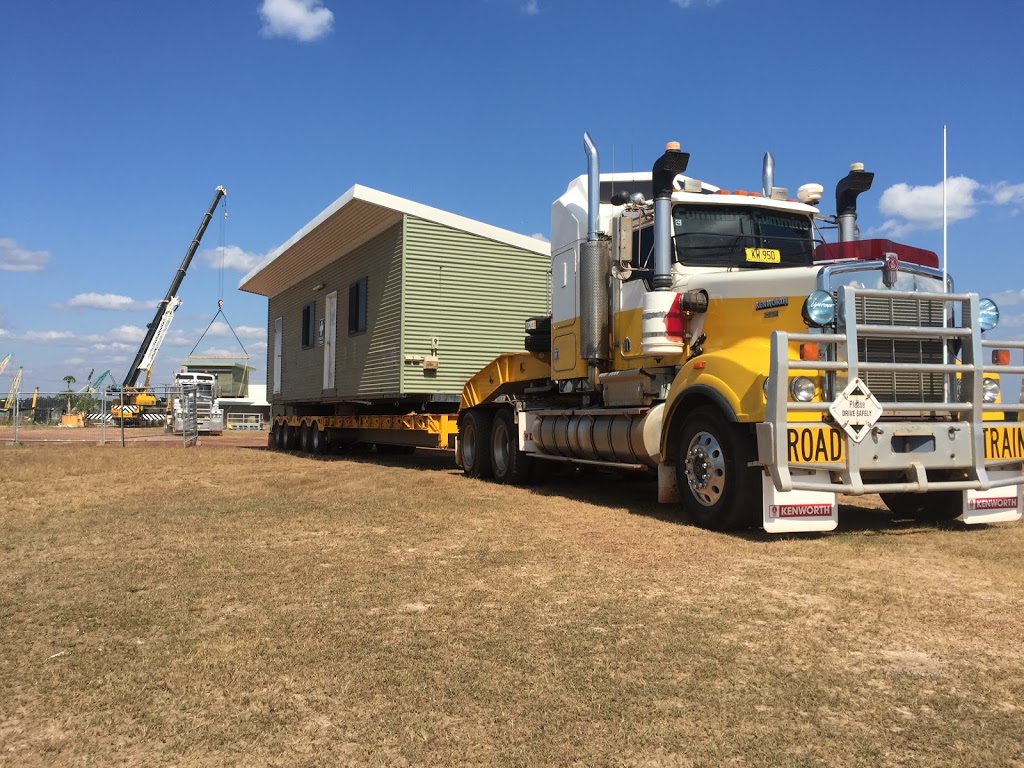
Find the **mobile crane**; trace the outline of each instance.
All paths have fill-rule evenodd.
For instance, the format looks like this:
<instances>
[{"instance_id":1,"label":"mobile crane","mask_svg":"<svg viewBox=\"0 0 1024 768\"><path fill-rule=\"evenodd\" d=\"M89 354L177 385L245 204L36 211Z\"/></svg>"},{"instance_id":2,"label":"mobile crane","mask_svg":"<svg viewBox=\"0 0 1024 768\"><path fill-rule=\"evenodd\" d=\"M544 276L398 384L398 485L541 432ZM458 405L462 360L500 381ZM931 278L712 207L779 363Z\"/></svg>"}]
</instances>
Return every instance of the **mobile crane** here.
<instances>
[{"instance_id":1,"label":"mobile crane","mask_svg":"<svg viewBox=\"0 0 1024 768\"><path fill-rule=\"evenodd\" d=\"M153 321L147 325L147 332L119 390L124 395L111 408L112 417L126 425L136 425L140 423L146 408L157 406L157 397L149 390L154 361L165 338L176 310L183 303L176 294L218 204L227 193L223 186L217 186L214 197L176 273L164 298L158 305ZM140 387L137 383L144 373L144 378Z\"/></svg>"}]
</instances>

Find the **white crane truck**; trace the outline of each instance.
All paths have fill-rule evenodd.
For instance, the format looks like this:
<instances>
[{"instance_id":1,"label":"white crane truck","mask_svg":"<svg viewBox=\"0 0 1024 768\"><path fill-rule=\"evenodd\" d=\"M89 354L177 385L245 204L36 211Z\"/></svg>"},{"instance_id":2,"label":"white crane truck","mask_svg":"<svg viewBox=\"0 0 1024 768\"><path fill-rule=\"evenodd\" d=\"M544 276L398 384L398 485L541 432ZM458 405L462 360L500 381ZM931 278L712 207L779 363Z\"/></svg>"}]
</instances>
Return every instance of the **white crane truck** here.
<instances>
[{"instance_id":1,"label":"white crane truck","mask_svg":"<svg viewBox=\"0 0 1024 768\"><path fill-rule=\"evenodd\" d=\"M526 352L505 352L467 381L459 408L456 459L467 475L516 485L535 481L556 461L656 472L659 501L679 504L697 525L718 531L760 525L768 532L827 531L838 526L838 494L878 493L890 510L903 515L981 523L1016 521L1021 517L1024 476L1024 406L1000 402L999 375L1024 373L1024 365L1010 364L1024 342L995 342L984 335L999 322L996 303L972 293L955 293L934 253L884 240L858 240L856 198L870 187L874 175L856 164L836 187L836 217L819 215L820 184L803 185L796 200L774 185L774 160L766 154L760 193L723 189L686 175L689 156L671 142L650 173L600 174L597 147L584 136L588 167L553 204L551 233L552 315L527 320ZM329 447L333 425L329 420L276 417L271 444ZM840 242L826 245L820 236L819 222L837 224Z\"/></svg>"}]
</instances>

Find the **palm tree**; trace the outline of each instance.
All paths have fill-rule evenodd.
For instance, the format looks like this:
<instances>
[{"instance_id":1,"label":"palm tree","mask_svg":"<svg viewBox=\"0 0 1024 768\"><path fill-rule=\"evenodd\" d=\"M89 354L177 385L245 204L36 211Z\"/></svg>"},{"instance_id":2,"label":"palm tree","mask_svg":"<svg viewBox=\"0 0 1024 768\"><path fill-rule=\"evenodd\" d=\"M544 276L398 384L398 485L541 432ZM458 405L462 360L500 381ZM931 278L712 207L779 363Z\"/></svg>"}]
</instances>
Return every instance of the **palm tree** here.
<instances>
[{"instance_id":1,"label":"palm tree","mask_svg":"<svg viewBox=\"0 0 1024 768\"><path fill-rule=\"evenodd\" d=\"M62 379L67 385L67 413L70 414L71 412L71 385L76 383L76 378L71 375L67 375Z\"/></svg>"}]
</instances>

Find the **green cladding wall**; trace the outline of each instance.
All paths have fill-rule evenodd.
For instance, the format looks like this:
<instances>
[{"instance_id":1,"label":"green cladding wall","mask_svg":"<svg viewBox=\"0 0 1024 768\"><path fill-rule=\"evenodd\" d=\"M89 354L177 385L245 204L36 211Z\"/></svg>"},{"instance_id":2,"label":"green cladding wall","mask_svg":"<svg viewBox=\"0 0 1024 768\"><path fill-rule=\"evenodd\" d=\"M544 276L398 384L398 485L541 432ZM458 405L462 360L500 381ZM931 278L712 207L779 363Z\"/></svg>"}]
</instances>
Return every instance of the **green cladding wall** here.
<instances>
[{"instance_id":1,"label":"green cladding wall","mask_svg":"<svg viewBox=\"0 0 1024 768\"><path fill-rule=\"evenodd\" d=\"M402 339L404 356L429 354L431 338L439 338L439 369L434 373L406 363L402 369L402 392L460 394L465 381L500 353L523 350L524 322L530 316L548 314L549 257L411 216L405 216L404 303Z\"/></svg>"}]
</instances>

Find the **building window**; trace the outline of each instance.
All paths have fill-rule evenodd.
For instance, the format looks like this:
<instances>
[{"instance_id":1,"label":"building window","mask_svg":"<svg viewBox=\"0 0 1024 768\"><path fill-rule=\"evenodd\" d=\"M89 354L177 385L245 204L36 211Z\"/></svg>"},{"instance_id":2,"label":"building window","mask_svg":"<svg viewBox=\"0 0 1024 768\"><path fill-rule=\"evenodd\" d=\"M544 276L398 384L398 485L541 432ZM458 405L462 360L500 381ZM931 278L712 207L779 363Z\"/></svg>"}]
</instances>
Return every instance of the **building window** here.
<instances>
[{"instance_id":1,"label":"building window","mask_svg":"<svg viewBox=\"0 0 1024 768\"><path fill-rule=\"evenodd\" d=\"M348 322L349 336L365 332L367 327L367 278L363 277L350 285L349 290Z\"/></svg>"},{"instance_id":2,"label":"building window","mask_svg":"<svg viewBox=\"0 0 1024 768\"><path fill-rule=\"evenodd\" d=\"M302 316L302 348L311 348L315 343L316 338L315 319L315 302L311 302L304 306Z\"/></svg>"}]
</instances>

